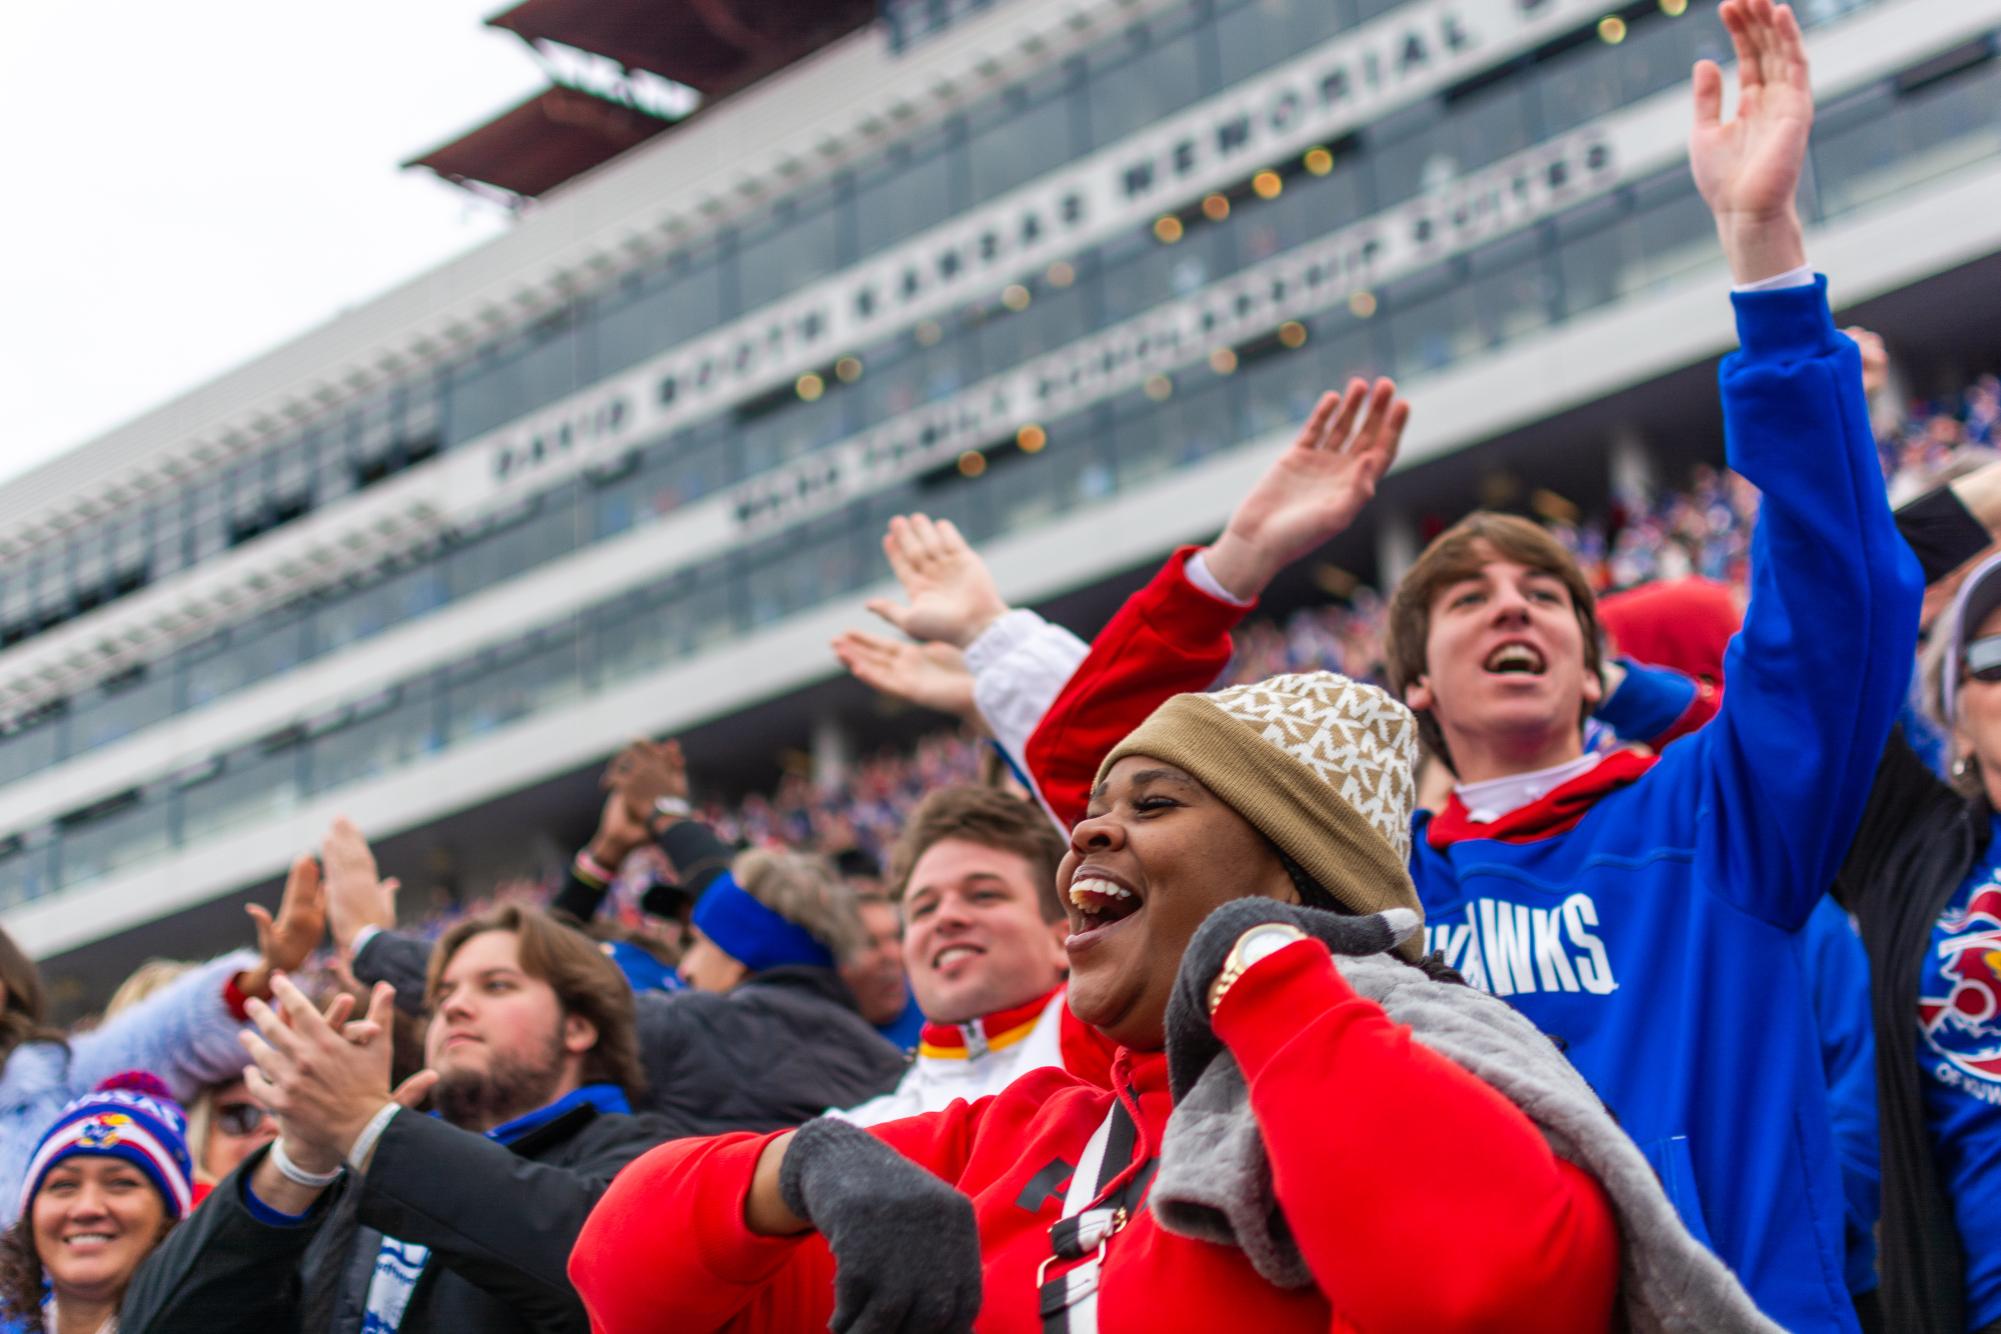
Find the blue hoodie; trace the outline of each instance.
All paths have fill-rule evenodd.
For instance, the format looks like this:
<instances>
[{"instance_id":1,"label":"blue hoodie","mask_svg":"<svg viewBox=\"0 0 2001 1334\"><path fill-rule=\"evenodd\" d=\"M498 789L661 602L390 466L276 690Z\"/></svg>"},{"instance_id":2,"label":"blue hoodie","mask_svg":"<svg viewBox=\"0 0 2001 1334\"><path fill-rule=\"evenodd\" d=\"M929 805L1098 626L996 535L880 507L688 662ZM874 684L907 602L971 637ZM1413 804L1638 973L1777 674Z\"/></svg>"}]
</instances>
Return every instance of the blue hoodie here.
<instances>
[{"instance_id":1,"label":"blue hoodie","mask_svg":"<svg viewBox=\"0 0 2001 1334\"><path fill-rule=\"evenodd\" d=\"M1619 756L1493 826L1472 825L1456 802L1437 818L1418 817L1412 867L1434 948L1556 1037L1653 1162L1688 1226L1734 1268L1764 1311L1791 1331L1856 1329L1844 1268L1844 1199L1803 930L1845 855L1910 673L1922 576L1891 520L1861 387L1858 349L1834 327L1820 279L1812 286L1734 295L1741 349L1724 360L1720 375L1729 463L1764 491L1745 625L1726 655L1727 688L1718 717L1650 765Z\"/></svg>"}]
</instances>

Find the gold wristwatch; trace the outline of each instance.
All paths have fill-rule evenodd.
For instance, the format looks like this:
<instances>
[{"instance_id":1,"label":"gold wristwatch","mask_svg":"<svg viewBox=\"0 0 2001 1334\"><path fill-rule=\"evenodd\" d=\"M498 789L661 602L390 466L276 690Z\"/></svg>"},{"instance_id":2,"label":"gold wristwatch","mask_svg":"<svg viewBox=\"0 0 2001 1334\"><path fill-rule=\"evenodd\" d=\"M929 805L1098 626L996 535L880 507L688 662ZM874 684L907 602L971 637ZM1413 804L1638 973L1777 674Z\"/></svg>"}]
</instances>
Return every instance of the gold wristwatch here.
<instances>
[{"instance_id":1,"label":"gold wristwatch","mask_svg":"<svg viewBox=\"0 0 2001 1334\"><path fill-rule=\"evenodd\" d=\"M1227 992L1250 967L1293 942L1308 938L1307 933L1287 923L1269 922L1251 927L1238 938L1208 992L1208 1010L1213 1015Z\"/></svg>"}]
</instances>

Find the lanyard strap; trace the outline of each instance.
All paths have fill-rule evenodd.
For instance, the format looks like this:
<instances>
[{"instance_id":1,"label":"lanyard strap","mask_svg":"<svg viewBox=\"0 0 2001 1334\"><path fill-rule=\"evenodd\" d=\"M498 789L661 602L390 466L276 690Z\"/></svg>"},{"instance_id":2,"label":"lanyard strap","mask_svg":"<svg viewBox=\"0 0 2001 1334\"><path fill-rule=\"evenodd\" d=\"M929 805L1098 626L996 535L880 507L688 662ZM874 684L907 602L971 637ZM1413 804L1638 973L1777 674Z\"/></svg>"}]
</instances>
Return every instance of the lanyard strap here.
<instances>
[{"instance_id":1,"label":"lanyard strap","mask_svg":"<svg viewBox=\"0 0 2001 1334\"><path fill-rule=\"evenodd\" d=\"M1053 1255L1039 1267L1037 1281L1044 1334L1097 1334L1097 1289L1107 1242L1128 1223L1153 1175L1153 1162L1131 1173L1115 1192L1109 1189L1130 1166L1138 1142L1137 1129L1122 1100L1115 1096L1110 1112L1089 1140L1064 1198L1064 1215L1051 1229ZM1053 1279L1047 1273L1055 1263L1081 1261Z\"/></svg>"}]
</instances>

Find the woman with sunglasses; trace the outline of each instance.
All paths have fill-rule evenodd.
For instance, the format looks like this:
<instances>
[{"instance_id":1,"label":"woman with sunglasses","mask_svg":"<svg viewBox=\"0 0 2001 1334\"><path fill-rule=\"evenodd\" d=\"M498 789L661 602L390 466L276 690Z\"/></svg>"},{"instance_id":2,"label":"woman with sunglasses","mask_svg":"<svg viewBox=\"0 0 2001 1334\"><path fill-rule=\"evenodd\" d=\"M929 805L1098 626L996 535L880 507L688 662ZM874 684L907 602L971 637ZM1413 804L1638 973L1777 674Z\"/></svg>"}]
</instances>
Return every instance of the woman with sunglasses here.
<instances>
[{"instance_id":1,"label":"woman with sunglasses","mask_svg":"<svg viewBox=\"0 0 2001 1334\"><path fill-rule=\"evenodd\" d=\"M189 1139L195 1162L197 1204L219 1182L228 1176L252 1151L278 1137L275 1119L251 1097L241 1077L207 1090L189 1110Z\"/></svg>"},{"instance_id":2,"label":"woman with sunglasses","mask_svg":"<svg viewBox=\"0 0 2001 1334\"><path fill-rule=\"evenodd\" d=\"M2001 838L2001 600L2001 553L1975 566L1935 624L1920 676L1926 703L1947 729L1951 777L1943 780L1922 762L1900 730L1887 747L1860 827L1835 895L1857 917L1870 961L1881 1143L1882 1207L1879 1253L1882 1308L1887 1327L1916 1334L2001 1333ZM1899 509L1899 523L1935 585L1993 540L1988 528L2001 513L2001 465L1992 465ZM1856 671L1885 670L1887 665L1857 663Z\"/></svg>"}]
</instances>

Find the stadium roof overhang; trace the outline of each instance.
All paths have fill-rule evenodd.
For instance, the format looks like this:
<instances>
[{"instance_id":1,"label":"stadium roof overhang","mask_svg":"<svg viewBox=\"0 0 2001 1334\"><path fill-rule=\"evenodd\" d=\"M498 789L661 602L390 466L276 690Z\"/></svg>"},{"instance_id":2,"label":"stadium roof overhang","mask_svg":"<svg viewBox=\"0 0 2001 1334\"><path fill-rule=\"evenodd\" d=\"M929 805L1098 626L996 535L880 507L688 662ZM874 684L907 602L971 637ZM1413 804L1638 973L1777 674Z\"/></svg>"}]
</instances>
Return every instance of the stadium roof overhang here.
<instances>
[{"instance_id":1,"label":"stadium roof overhang","mask_svg":"<svg viewBox=\"0 0 2001 1334\"><path fill-rule=\"evenodd\" d=\"M488 25L513 32L544 54L559 47L612 61L625 71L649 75L694 89L709 104L870 22L876 11L875 0L526 0L487 19ZM538 197L678 123L608 97L558 83L463 136L404 164L428 169L463 187L513 200Z\"/></svg>"},{"instance_id":2,"label":"stadium roof overhang","mask_svg":"<svg viewBox=\"0 0 2001 1334\"><path fill-rule=\"evenodd\" d=\"M520 103L476 129L403 165L427 168L443 178L476 191L492 189L514 197L536 197L670 128L671 122L576 89L552 86Z\"/></svg>"},{"instance_id":3,"label":"stadium roof overhang","mask_svg":"<svg viewBox=\"0 0 2001 1334\"><path fill-rule=\"evenodd\" d=\"M513 31L529 42L552 42L612 58L627 68L645 70L693 87L712 97L746 83L867 22L875 14L875 0L623 0L526 0L487 20L490 25Z\"/></svg>"}]
</instances>

